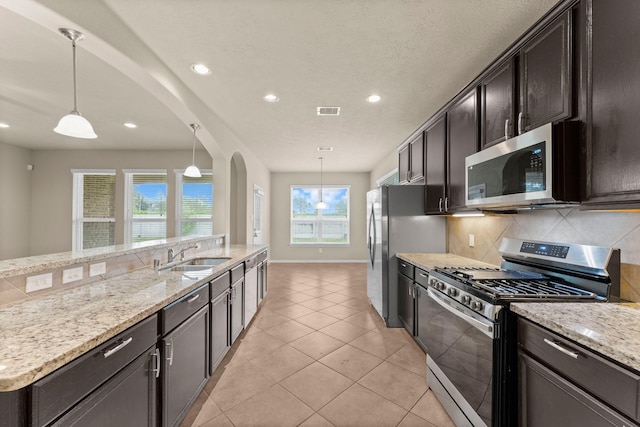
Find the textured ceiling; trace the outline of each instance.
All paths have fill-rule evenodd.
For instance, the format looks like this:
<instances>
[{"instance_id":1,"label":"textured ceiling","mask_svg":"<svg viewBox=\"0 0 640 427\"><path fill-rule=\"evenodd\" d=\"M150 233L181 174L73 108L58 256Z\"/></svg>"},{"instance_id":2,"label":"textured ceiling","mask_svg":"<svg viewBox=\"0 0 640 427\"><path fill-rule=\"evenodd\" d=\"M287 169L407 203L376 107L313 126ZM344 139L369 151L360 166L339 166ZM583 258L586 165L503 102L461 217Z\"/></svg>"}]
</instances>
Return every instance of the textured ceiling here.
<instances>
[{"instance_id":1,"label":"textured ceiling","mask_svg":"<svg viewBox=\"0 0 640 427\"><path fill-rule=\"evenodd\" d=\"M369 171L555 4L557 0L222 0L0 0L0 38L5 41L0 56L0 122L10 123L12 128L0 130L0 142L40 149L184 149L190 147L190 121L204 124L202 143L213 153L217 144L228 156L236 143L245 146L272 171L317 171L317 145L335 146L334 152L324 154L326 171ZM56 33L58 27L71 26L87 33L87 39L78 44L78 108L93 123L99 138L93 141L75 140L57 135L50 129L72 108L71 43ZM341 106L340 117L316 117L316 106ZM212 74L203 78L192 73L189 66L200 61L212 68ZM270 91L280 96L280 103L267 104L261 98ZM372 105L363 100L372 92L382 95L382 102ZM121 126L124 121L135 121L140 127L132 131Z\"/></svg>"}]
</instances>

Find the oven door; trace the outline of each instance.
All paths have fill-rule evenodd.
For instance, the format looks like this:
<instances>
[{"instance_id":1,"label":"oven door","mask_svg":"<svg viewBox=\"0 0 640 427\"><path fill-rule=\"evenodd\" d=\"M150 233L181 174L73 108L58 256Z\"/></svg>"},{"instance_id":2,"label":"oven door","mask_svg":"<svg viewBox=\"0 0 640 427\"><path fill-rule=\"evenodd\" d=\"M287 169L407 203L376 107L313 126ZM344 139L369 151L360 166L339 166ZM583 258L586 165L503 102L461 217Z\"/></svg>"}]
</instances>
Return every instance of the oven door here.
<instances>
[{"instance_id":1,"label":"oven door","mask_svg":"<svg viewBox=\"0 0 640 427\"><path fill-rule=\"evenodd\" d=\"M465 306L435 290L429 289L427 293L428 320L426 345L427 349L428 383L457 426L492 426L492 410L494 362L494 342L499 338L496 324L479 315Z\"/></svg>"}]
</instances>

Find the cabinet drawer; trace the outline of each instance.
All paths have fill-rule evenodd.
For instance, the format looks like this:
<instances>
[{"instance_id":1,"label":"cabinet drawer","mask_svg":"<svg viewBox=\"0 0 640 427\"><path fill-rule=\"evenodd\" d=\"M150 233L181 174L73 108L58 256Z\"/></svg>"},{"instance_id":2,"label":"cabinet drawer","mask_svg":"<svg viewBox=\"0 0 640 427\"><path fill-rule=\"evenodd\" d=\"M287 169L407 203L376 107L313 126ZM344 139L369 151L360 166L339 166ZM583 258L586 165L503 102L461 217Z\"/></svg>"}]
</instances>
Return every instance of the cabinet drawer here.
<instances>
[{"instance_id":1,"label":"cabinet drawer","mask_svg":"<svg viewBox=\"0 0 640 427\"><path fill-rule=\"evenodd\" d=\"M48 424L103 383L145 351L155 344L157 339L157 315L154 315L121 333L72 362L59 369L41 380L33 384L31 396L31 409L32 425L39 427Z\"/></svg>"},{"instance_id":2,"label":"cabinet drawer","mask_svg":"<svg viewBox=\"0 0 640 427\"><path fill-rule=\"evenodd\" d=\"M518 344L520 349L530 354L550 367L558 373L635 420L639 420L638 411L640 404L639 398L640 376L606 359L572 341L558 335L522 318L518 318ZM560 349L567 350L572 356Z\"/></svg>"},{"instance_id":3,"label":"cabinet drawer","mask_svg":"<svg viewBox=\"0 0 640 427\"><path fill-rule=\"evenodd\" d=\"M243 277L244 277L244 264L240 264L230 270L231 272L231 283L234 283Z\"/></svg>"},{"instance_id":4,"label":"cabinet drawer","mask_svg":"<svg viewBox=\"0 0 640 427\"><path fill-rule=\"evenodd\" d=\"M398 271L404 275L412 279L413 281L414 277L414 266L411 264L407 262L400 259L398 259Z\"/></svg>"},{"instance_id":5,"label":"cabinet drawer","mask_svg":"<svg viewBox=\"0 0 640 427\"><path fill-rule=\"evenodd\" d=\"M258 263L263 262L267 259L267 251L265 251L257 255L258 259L257 260Z\"/></svg>"},{"instance_id":6,"label":"cabinet drawer","mask_svg":"<svg viewBox=\"0 0 640 427\"><path fill-rule=\"evenodd\" d=\"M230 284L230 273L226 272L220 276L219 276L212 281L210 285L210 290L211 300L213 300L222 293L229 290Z\"/></svg>"},{"instance_id":7,"label":"cabinet drawer","mask_svg":"<svg viewBox=\"0 0 640 427\"><path fill-rule=\"evenodd\" d=\"M423 286L424 288L428 288L428 272L416 267L415 269L414 280L416 282Z\"/></svg>"},{"instance_id":8,"label":"cabinet drawer","mask_svg":"<svg viewBox=\"0 0 640 427\"><path fill-rule=\"evenodd\" d=\"M162 335L165 335L209 302L209 285L205 284L174 302L164 308L161 312L161 329Z\"/></svg>"}]
</instances>

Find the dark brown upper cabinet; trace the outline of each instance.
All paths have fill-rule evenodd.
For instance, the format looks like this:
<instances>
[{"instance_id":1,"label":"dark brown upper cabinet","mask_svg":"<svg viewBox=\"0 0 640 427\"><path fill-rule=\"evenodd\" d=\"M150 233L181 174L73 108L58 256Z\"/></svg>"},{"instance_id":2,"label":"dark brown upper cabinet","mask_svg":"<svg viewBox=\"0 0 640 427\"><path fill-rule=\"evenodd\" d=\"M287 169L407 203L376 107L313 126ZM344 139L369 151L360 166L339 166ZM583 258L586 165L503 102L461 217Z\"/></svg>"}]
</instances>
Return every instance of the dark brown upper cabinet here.
<instances>
[{"instance_id":1,"label":"dark brown upper cabinet","mask_svg":"<svg viewBox=\"0 0 640 427\"><path fill-rule=\"evenodd\" d=\"M497 63L479 83L481 102L481 147L485 148L547 123L572 117L573 71L573 45L572 12L570 8L553 20L539 32L523 42L522 46L508 58Z\"/></svg>"},{"instance_id":2,"label":"dark brown upper cabinet","mask_svg":"<svg viewBox=\"0 0 640 427\"><path fill-rule=\"evenodd\" d=\"M481 134L481 142L482 148L498 143L514 136L515 126L514 122L516 117L515 108L515 60L513 57L500 64L485 78L480 82L481 98L481 115L482 119Z\"/></svg>"},{"instance_id":3,"label":"dark brown upper cabinet","mask_svg":"<svg viewBox=\"0 0 640 427\"><path fill-rule=\"evenodd\" d=\"M431 124L425 131L426 149L425 200L425 214L442 214L451 213L465 206L465 158L478 151L478 94L476 88L473 88L452 105L449 109Z\"/></svg>"},{"instance_id":4,"label":"dark brown upper cabinet","mask_svg":"<svg viewBox=\"0 0 640 427\"><path fill-rule=\"evenodd\" d=\"M572 12L570 8L555 19L539 33L526 42L520 50L519 78L520 88L520 104L516 119L516 135L544 124L572 117L572 105L573 49Z\"/></svg>"},{"instance_id":5,"label":"dark brown upper cabinet","mask_svg":"<svg viewBox=\"0 0 640 427\"><path fill-rule=\"evenodd\" d=\"M590 75L592 84L588 93L587 105L591 107L591 125L587 127L586 157L587 161L585 207L615 209L640 208L640 119L640 50L637 43L640 38L640 26L637 18L640 14L640 3L636 0L619 0L614 2L603 0L590 0L586 4L593 9L585 14L591 16L592 28L587 27L587 36L592 38L586 42L592 46L589 59L591 64Z\"/></svg>"},{"instance_id":6,"label":"dark brown upper cabinet","mask_svg":"<svg viewBox=\"0 0 640 427\"><path fill-rule=\"evenodd\" d=\"M423 134L421 133L399 151L399 184L406 184L422 182L424 178L424 143Z\"/></svg>"}]
</instances>

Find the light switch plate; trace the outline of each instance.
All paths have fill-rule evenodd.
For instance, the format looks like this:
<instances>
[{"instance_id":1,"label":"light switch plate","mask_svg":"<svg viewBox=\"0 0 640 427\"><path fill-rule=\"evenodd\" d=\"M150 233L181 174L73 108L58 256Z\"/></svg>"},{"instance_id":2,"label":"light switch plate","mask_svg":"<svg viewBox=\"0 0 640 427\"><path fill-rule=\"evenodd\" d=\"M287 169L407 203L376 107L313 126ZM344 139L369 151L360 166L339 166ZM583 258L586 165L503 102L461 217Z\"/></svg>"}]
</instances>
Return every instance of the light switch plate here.
<instances>
[{"instance_id":1,"label":"light switch plate","mask_svg":"<svg viewBox=\"0 0 640 427\"><path fill-rule=\"evenodd\" d=\"M473 234L469 234L468 237L468 243L470 247L474 247L475 245L475 235Z\"/></svg>"},{"instance_id":2,"label":"light switch plate","mask_svg":"<svg viewBox=\"0 0 640 427\"><path fill-rule=\"evenodd\" d=\"M77 267L75 268L67 269L63 270L62 279L62 283L64 284L76 281L83 279L83 267Z\"/></svg>"},{"instance_id":3,"label":"light switch plate","mask_svg":"<svg viewBox=\"0 0 640 427\"><path fill-rule=\"evenodd\" d=\"M101 262L99 263L91 264L89 268L89 276L92 277L104 274L106 273L106 262Z\"/></svg>"},{"instance_id":4,"label":"light switch plate","mask_svg":"<svg viewBox=\"0 0 640 427\"><path fill-rule=\"evenodd\" d=\"M26 291L27 293L36 291L52 287L52 273L46 273L44 274L27 277L26 282Z\"/></svg>"}]
</instances>

